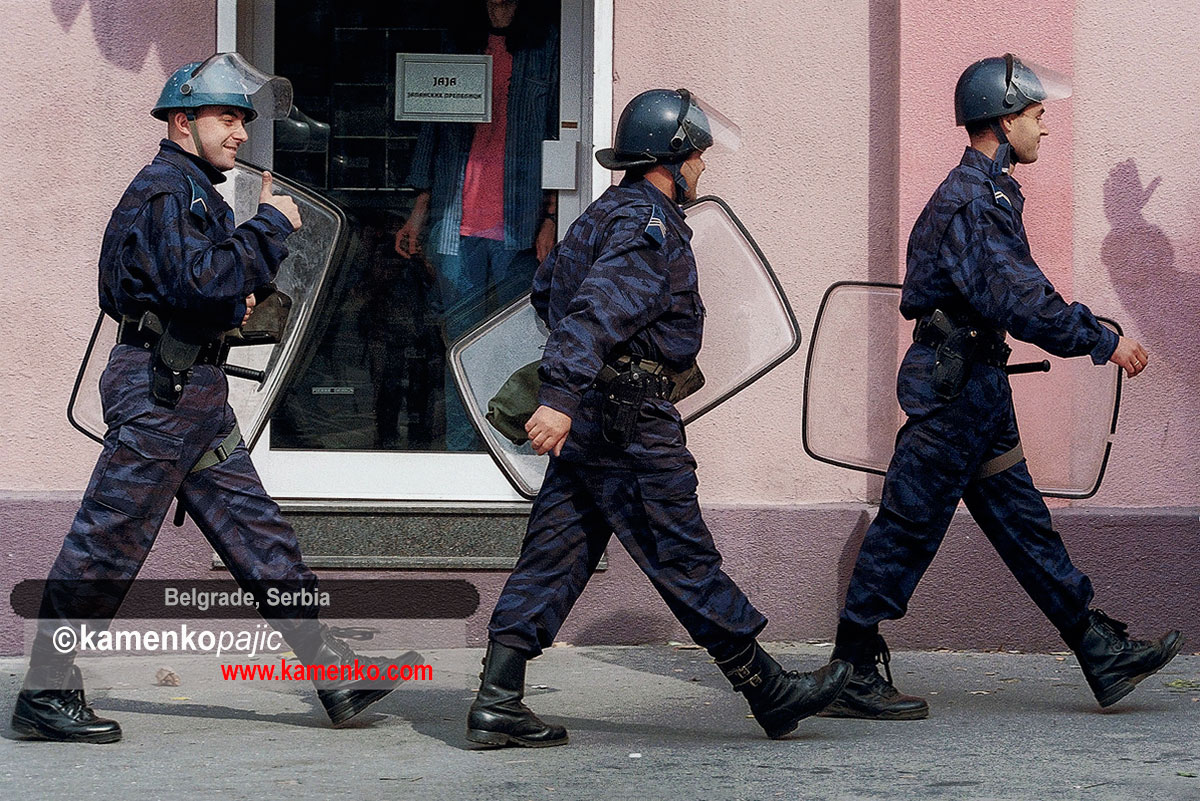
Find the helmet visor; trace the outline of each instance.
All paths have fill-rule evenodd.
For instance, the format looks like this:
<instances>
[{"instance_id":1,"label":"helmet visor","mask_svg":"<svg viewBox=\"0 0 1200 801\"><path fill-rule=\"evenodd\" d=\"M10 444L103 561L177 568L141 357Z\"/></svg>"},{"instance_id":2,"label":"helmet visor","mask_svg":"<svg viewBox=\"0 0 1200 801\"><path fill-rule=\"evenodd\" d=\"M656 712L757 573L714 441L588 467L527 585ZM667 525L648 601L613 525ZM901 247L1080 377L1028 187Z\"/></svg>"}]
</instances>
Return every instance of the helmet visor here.
<instances>
[{"instance_id":1,"label":"helmet visor","mask_svg":"<svg viewBox=\"0 0 1200 801\"><path fill-rule=\"evenodd\" d=\"M267 119L282 119L287 117L292 105L292 87L290 81L285 78L264 73L253 66L237 53L218 53L204 61L181 88L181 93L205 99L202 104L242 106L242 102L234 101L240 96L248 99L257 115Z\"/></svg>"},{"instance_id":2,"label":"helmet visor","mask_svg":"<svg viewBox=\"0 0 1200 801\"><path fill-rule=\"evenodd\" d=\"M680 121L681 132L698 150L720 153L737 151L740 147L741 133L740 128L727 117L702 99L684 89L679 89L679 93L690 101Z\"/></svg>"},{"instance_id":3,"label":"helmet visor","mask_svg":"<svg viewBox=\"0 0 1200 801\"><path fill-rule=\"evenodd\" d=\"M1046 102L1068 98L1072 93L1070 77L1054 70L1044 67L1010 54L1005 54L1006 66L1011 76L1007 82L1009 96L1005 98L1010 104L1017 99L1014 95L1014 90L1031 102Z\"/></svg>"}]
</instances>

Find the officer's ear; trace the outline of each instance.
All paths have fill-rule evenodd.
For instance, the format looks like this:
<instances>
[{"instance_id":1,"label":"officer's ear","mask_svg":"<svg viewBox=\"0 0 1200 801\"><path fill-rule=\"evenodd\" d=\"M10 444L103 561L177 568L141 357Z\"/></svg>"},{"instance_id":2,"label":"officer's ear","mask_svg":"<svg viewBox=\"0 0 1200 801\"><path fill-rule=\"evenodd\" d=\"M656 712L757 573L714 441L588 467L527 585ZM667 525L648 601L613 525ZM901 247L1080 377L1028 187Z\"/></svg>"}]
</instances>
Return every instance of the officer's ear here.
<instances>
[{"instance_id":1,"label":"officer's ear","mask_svg":"<svg viewBox=\"0 0 1200 801\"><path fill-rule=\"evenodd\" d=\"M1016 119L1020 116L1020 113L1014 113L1012 114L1005 115L1000 118L1001 127L1006 135L1011 131Z\"/></svg>"},{"instance_id":2,"label":"officer's ear","mask_svg":"<svg viewBox=\"0 0 1200 801\"><path fill-rule=\"evenodd\" d=\"M186 112L179 110L175 110L169 113L168 120L168 138L174 141L179 141L184 140L190 137L190 129Z\"/></svg>"}]
</instances>

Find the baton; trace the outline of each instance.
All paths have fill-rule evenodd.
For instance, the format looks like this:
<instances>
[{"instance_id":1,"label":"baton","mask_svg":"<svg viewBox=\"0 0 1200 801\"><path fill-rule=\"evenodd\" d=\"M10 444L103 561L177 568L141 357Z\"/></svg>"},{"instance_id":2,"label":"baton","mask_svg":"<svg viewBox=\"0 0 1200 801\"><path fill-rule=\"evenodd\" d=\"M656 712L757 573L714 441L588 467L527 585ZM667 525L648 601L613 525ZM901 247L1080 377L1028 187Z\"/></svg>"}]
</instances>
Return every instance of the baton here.
<instances>
[{"instance_id":1,"label":"baton","mask_svg":"<svg viewBox=\"0 0 1200 801\"><path fill-rule=\"evenodd\" d=\"M1008 365L1004 368L1007 375L1011 375L1041 372L1049 372L1051 368L1051 363L1047 360L1043 360L1036 362L1031 362Z\"/></svg>"},{"instance_id":2,"label":"baton","mask_svg":"<svg viewBox=\"0 0 1200 801\"><path fill-rule=\"evenodd\" d=\"M265 381L266 372L245 367L226 363L221 365L221 369L229 376L258 382L260 384Z\"/></svg>"}]
</instances>

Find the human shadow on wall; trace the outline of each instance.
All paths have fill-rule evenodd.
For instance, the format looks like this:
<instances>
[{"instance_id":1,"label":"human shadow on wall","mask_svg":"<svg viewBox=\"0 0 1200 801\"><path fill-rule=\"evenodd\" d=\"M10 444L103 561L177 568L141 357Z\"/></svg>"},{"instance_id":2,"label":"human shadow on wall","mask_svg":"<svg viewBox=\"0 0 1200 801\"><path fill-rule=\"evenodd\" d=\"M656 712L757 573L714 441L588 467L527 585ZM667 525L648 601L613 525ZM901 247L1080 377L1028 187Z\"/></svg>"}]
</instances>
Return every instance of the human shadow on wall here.
<instances>
[{"instance_id":1,"label":"human shadow on wall","mask_svg":"<svg viewBox=\"0 0 1200 801\"><path fill-rule=\"evenodd\" d=\"M152 50L156 51L164 74L186 62L209 54L197 52L195 39L178 35L180 16L187 14L186 4L156 0L52 0L51 9L63 30L68 31L74 26L85 5L90 5L93 36L101 53L109 63L126 70L141 70ZM192 5L198 13L206 8L206 4L192 1ZM154 31L162 31L166 34L161 41L154 38Z\"/></svg>"},{"instance_id":2,"label":"human shadow on wall","mask_svg":"<svg viewBox=\"0 0 1200 801\"><path fill-rule=\"evenodd\" d=\"M1194 388L1200 385L1200 373L1192 369L1200 360L1200 301L1200 273L1178 269L1176 262L1176 250L1166 232L1144 218L1143 210L1162 179L1157 176L1144 186L1135 161L1131 158L1114 165L1104 184L1104 211L1111 227L1101 246L1100 256L1123 306L1135 318L1141 341L1151 354L1150 367L1154 369L1156 362L1170 366L1185 384ZM1185 394L1195 399L1196 392Z\"/></svg>"}]
</instances>

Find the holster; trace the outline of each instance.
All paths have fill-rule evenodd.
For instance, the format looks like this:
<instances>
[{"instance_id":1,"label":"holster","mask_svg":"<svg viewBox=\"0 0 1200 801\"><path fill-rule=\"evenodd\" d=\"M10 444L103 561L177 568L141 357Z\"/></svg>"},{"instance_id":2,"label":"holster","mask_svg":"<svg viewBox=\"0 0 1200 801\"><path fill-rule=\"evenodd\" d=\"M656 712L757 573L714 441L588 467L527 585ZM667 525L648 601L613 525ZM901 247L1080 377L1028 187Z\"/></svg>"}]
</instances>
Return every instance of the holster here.
<instances>
[{"instance_id":1,"label":"holster","mask_svg":"<svg viewBox=\"0 0 1200 801\"><path fill-rule=\"evenodd\" d=\"M117 342L151 350L150 371L151 394L155 401L170 408L176 407L189 378L191 369L196 363L221 364L227 351L221 339L205 339L175 322L164 322L155 312L147 311L136 317L124 316L119 324Z\"/></svg>"},{"instance_id":2,"label":"holster","mask_svg":"<svg viewBox=\"0 0 1200 801\"><path fill-rule=\"evenodd\" d=\"M944 400L953 400L961 393L970 375L972 363L977 362L1003 367L1011 350L1003 341L1002 335L977 326L957 325L941 309L937 309L918 321L913 334L914 341L936 348L936 359L931 378L931 385L937 395Z\"/></svg>"},{"instance_id":3,"label":"holster","mask_svg":"<svg viewBox=\"0 0 1200 801\"><path fill-rule=\"evenodd\" d=\"M657 387L660 378L636 368L632 368L613 377L603 387L604 393L601 406L602 432L607 441L620 447L626 447L634 440L642 406L651 391L652 382Z\"/></svg>"}]
</instances>

